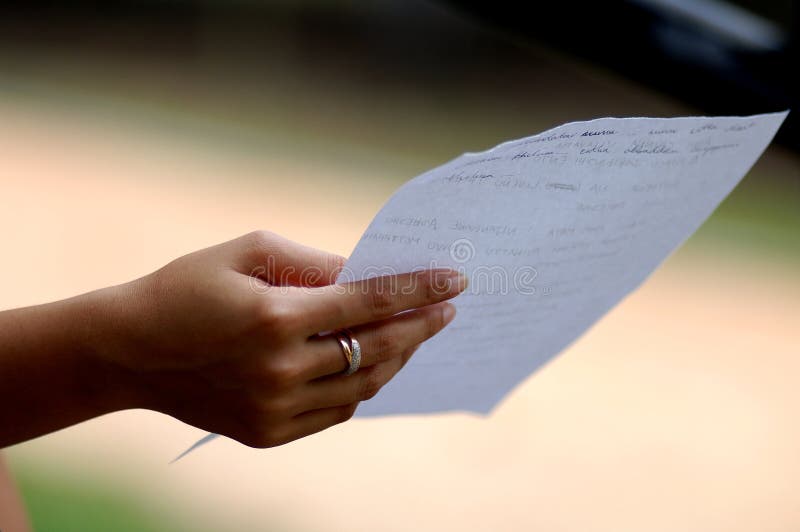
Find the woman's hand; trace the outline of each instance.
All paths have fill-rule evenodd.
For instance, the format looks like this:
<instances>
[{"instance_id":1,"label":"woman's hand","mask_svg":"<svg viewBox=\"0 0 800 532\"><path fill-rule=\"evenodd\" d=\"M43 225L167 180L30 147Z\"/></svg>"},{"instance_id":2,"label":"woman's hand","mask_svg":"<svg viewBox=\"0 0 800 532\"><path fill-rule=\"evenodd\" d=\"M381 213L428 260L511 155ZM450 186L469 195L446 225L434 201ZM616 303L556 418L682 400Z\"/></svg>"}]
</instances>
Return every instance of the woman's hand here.
<instances>
[{"instance_id":1,"label":"woman's hand","mask_svg":"<svg viewBox=\"0 0 800 532\"><path fill-rule=\"evenodd\" d=\"M345 259L297 244L267 232L256 232L226 243L184 256L154 273L130 283L89 294L99 327L93 330L91 354L101 366L112 367L110 384L131 390L128 407L143 407L161 411L198 427L228 436L253 447L273 447L322 430L351 418L359 402L373 397L406 363L418 345L440 331L454 317L455 308L445 301L462 292L467 281L453 270L434 270L376 278L344 285L332 285ZM363 347L361 369L349 377L341 373L348 365L337 340L316 334L347 327Z\"/></svg>"}]
</instances>

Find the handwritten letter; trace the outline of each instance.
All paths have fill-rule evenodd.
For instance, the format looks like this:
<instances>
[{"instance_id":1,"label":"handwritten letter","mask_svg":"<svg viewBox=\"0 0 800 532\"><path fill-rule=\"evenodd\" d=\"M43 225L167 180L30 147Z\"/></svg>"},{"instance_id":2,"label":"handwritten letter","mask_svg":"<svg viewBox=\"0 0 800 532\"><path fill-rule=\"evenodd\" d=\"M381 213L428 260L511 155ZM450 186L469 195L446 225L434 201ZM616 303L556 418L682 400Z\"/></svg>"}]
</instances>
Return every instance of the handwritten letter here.
<instances>
[{"instance_id":1,"label":"handwritten letter","mask_svg":"<svg viewBox=\"0 0 800 532\"><path fill-rule=\"evenodd\" d=\"M787 113L776 113L748 117L686 118L609 118L567 124L534 136L501 144L487 152L465 154L406 183L393 195L371 223L355 249L338 282L435 266L448 266L465 271L472 283L466 292L455 299L457 318L448 328L422 346L406 367L373 399L360 405L357 415L367 416L456 410L488 413L510 390L571 343L646 278L678 246L693 233L744 176L770 142Z\"/></svg>"}]
</instances>

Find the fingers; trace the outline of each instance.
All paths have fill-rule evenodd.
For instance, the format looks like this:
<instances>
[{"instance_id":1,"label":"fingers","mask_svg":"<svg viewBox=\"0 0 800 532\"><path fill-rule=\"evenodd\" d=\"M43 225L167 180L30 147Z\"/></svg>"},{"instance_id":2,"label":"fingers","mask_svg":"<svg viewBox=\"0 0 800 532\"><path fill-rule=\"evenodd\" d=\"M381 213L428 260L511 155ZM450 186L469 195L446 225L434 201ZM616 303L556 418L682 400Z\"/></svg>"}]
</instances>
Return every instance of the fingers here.
<instances>
[{"instance_id":1,"label":"fingers","mask_svg":"<svg viewBox=\"0 0 800 532\"><path fill-rule=\"evenodd\" d=\"M398 373L416 351L420 345L414 345L393 358L360 370L351 376L339 375L332 376L309 383L299 403L305 410L333 407L371 399Z\"/></svg>"},{"instance_id":2,"label":"fingers","mask_svg":"<svg viewBox=\"0 0 800 532\"><path fill-rule=\"evenodd\" d=\"M452 298L462 292L467 286L467 278L455 270L445 269L436 269L389 276L377 277L350 283L333 285L311 290L307 289L290 292L288 296L292 298L305 319L305 324L309 336L318 332L352 327L362 324L387 318L403 311L422 307Z\"/></svg>"},{"instance_id":3,"label":"fingers","mask_svg":"<svg viewBox=\"0 0 800 532\"><path fill-rule=\"evenodd\" d=\"M335 377L330 381L348 379L338 392L341 399L337 398L336 394L325 395L326 400L323 404L331 405L304 412L296 416L292 419L281 443L286 443L321 431L346 421L352 418L360 401L370 399L403 367L419 346L414 346L398 357L362 370L351 376ZM345 400L347 393L340 393L354 388L359 390L356 396L363 398L350 401ZM320 390L325 394L330 391ZM343 402L337 403L339 399Z\"/></svg>"},{"instance_id":4,"label":"fingers","mask_svg":"<svg viewBox=\"0 0 800 532\"><path fill-rule=\"evenodd\" d=\"M255 231L231 242L235 247L235 268L242 274L259 278L272 285L283 286L325 286L333 283L344 265L344 257L321 250L305 246L268 231Z\"/></svg>"},{"instance_id":5,"label":"fingers","mask_svg":"<svg viewBox=\"0 0 800 532\"><path fill-rule=\"evenodd\" d=\"M397 357L410 347L421 343L435 335L451 322L455 315L455 308L451 303L443 302L404 313L382 321L350 329L353 337L360 343L362 352L361 367L366 368L378 363ZM308 352L311 359L307 365L311 370L309 377L313 379L342 372L346 369L347 363L339 343L333 335L312 337L308 342Z\"/></svg>"},{"instance_id":6,"label":"fingers","mask_svg":"<svg viewBox=\"0 0 800 532\"><path fill-rule=\"evenodd\" d=\"M351 404L321 409L304 413L297 416L292 420L285 434L281 443L286 443L321 431L346 421L352 418L357 408L358 403Z\"/></svg>"},{"instance_id":7,"label":"fingers","mask_svg":"<svg viewBox=\"0 0 800 532\"><path fill-rule=\"evenodd\" d=\"M394 358L361 370L350 376L339 375L309 384L305 392L296 399L288 401L276 400L272 407L262 403L258 410L258 417L263 412L281 417L288 414L280 423L261 423L262 430L255 432L255 437L242 442L255 447L274 447L317 432L351 418L360 401L372 398L407 362L419 346L415 345ZM276 410L275 405L284 405ZM291 405L290 410L285 407Z\"/></svg>"}]
</instances>

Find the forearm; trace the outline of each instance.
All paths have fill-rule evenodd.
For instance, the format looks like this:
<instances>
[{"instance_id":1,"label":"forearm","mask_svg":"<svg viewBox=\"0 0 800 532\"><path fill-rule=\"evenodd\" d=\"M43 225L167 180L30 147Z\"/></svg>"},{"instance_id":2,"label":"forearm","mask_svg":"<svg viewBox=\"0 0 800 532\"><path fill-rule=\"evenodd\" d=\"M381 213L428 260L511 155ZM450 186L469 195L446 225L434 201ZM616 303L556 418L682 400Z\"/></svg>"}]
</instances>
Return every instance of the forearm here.
<instances>
[{"instance_id":1,"label":"forearm","mask_svg":"<svg viewBox=\"0 0 800 532\"><path fill-rule=\"evenodd\" d=\"M118 368L103 362L96 354L98 338L107 333L105 322L108 310L101 292L95 292L59 302L0 312L0 448L24 441L112 411L133 407L133 402L127 383L128 377Z\"/></svg>"}]
</instances>

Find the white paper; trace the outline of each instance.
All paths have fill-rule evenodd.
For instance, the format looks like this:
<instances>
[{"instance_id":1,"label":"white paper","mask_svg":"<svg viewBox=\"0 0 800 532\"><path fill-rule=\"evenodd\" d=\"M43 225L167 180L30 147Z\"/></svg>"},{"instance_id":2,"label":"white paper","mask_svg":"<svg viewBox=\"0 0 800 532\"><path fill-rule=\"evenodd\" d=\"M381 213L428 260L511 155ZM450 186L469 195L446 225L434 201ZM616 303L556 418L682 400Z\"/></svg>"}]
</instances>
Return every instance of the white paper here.
<instances>
[{"instance_id":1,"label":"white paper","mask_svg":"<svg viewBox=\"0 0 800 532\"><path fill-rule=\"evenodd\" d=\"M679 245L692 234L745 175L765 149L789 112L743 117L637 118L607 118L566 124L534 136L504 143L483 153L467 153L406 183L387 201L363 235L337 282L345 282L378 275L447 266L463 270L471 280L468 290L454 300L458 317L442 333L423 344L405 368L372 399L359 405L357 416L465 411L487 414L519 383L561 351L641 283ZM180 456L214 438L210 434Z\"/></svg>"},{"instance_id":2,"label":"white paper","mask_svg":"<svg viewBox=\"0 0 800 532\"><path fill-rule=\"evenodd\" d=\"M387 202L362 236L338 282L435 266L447 266L463 270L471 280L469 289L454 300L458 316L443 332L422 345L407 366L371 400L360 404L357 415L413 414L457 410L485 414L491 411L515 386L565 348L650 275L659 264L700 226L758 159L788 113L784 112L747 117L645 118L608 118L566 124L532 137L507 142L485 152L465 154L404 184Z\"/></svg>"}]
</instances>

